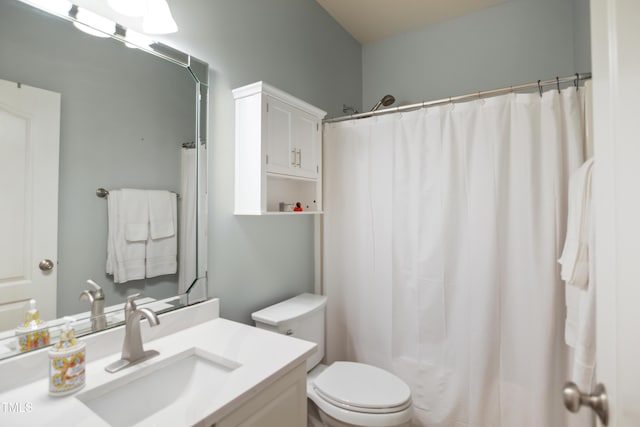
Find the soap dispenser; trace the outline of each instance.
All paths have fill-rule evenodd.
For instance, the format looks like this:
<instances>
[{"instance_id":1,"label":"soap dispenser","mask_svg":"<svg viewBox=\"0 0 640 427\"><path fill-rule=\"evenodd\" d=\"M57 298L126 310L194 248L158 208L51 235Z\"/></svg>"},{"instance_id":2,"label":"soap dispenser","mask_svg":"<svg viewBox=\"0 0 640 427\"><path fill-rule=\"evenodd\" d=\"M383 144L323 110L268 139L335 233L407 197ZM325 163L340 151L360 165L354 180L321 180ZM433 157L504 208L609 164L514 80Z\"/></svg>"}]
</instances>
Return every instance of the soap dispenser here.
<instances>
[{"instance_id":1,"label":"soap dispenser","mask_svg":"<svg viewBox=\"0 0 640 427\"><path fill-rule=\"evenodd\" d=\"M51 395L62 396L76 391L85 385L85 357L86 359L85 343L75 340L74 331L70 324L76 319L66 316L64 319L65 323L63 328L60 333L60 341L49 350L49 391Z\"/></svg>"},{"instance_id":2,"label":"soap dispenser","mask_svg":"<svg viewBox=\"0 0 640 427\"><path fill-rule=\"evenodd\" d=\"M36 300L32 298L29 302L29 308L25 314L25 322L14 330L18 340L20 352L25 352L49 345L50 339L49 329L47 323L41 320L36 305Z\"/></svg>"}]
</instances>

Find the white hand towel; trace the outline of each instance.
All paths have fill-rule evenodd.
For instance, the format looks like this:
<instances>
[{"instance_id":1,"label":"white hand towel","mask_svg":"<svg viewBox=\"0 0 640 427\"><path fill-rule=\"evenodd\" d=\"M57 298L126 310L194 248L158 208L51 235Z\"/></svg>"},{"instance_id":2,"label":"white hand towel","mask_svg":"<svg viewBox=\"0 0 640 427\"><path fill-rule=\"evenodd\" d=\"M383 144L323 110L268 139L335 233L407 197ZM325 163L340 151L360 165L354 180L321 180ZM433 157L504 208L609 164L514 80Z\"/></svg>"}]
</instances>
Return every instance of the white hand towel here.
<instances>
[{"instance_id":1,"label":"white hand towel","mask_svg":"<svg viewBox=\"0 0 640 427\"><path fill-rule=\"evenodd\" d=\"M150 278L167 274L175 274L177 271L177 236L175 232L172 236L156 239L150 238L146 243L146 277ZM177 231L177 199L175 193L169 193L171 210L172 224L173 229Z\"/></svg>"},{"instance_id":2,"label":"white hand towel","mask_svg":"<svg viewBox=\"0 0 640 427\"><path fill-rule=\"evenodd\" d=\"M175 199L175 194L173 194L168 191L152 191L147 191L148 200L149 220L150 238L153 239L166 238L174 235L175 233L172 205L172 199Z\"/></svg>"},{"instance_id":3,"label":"white hand towel","mask_svg":"<svg viewBox=\"0 0 640 427\"><path fill-rule=\"evenodd\" d=\"M595 262L594 255L595 251L591 250L589 253L589 282L586 289L579 289L574 286L566 286L568 292L570 287L577 295L578 306L574 333L574 343L570 346L574 349L571 379L582 391L591 391L595 385L596 355L596 297ZM589 244L593 249L595 236L593 224L590 224L590 231Z\"/></svg>"},{"instance_id":4,"label":"white hand towel","mask_svg":"<svg viewBox=\"0 0 640 427\"><path fill-rule=\"evenodd\" d=\"M561 277L566 283L582 289L586 288L589 279L588 250L588 235L589 225L591 182L591 172L593 164L593 159L589 159L575 172L570 176L567 233L563 252L558 262L562 265L561 272Z\"/></svg>"},{"instance_id":5,"label":"white hand towel","mask_svg":"<svg viewBox=\"0 0 640 427\"><path fill-rule=\"evenodd\" d=\"M106 274L113 274L116 269L115 265L116 261L115 247L116 247L117 226L119 222L118 218L118 214L121 201L121 190L112 190L109 194L107 201L108 228L107 245Z\"/></svg>"},{"instance_id":6,"label":"white hand towel","mask_svg":"<svg viewBox=\"0 0 640 427\"><path fill-rule=\"evenodd\" d=\"M122 283L132 280L144 279L145 275L145 241L128 241L125 237L125 230L126 226L125 221L127 210L124 201L124 192L120 190L111 190L108 199L108 224L107 255L106 270L107 274L113 275L115 283Z\"/></svg>"},{"instance_id":7,"label":"white hand towel","mask_svg":"<svg viewBox=\"0 0 640 427\"><path fill-rule=\"evenodd\" d=\"M572 286L565 286L565 303L566 307L565 330L564 336L566 344L574 349L577 341L579 326L581 301L585 290Z\"/></svg>"},{"instance_id":8,"label":"white hand towel","mask_svg":"<svg viewBox=\"0 0 640 427\"><path fill-rule=\"evenodd\" d=\"M563 252L559 261L562 265L562 278L566 283L565 294L566 300L565 339L566 344L573 349L571 380L583 391L591 391L594 385L596 364L595 309L596 284L594 270L595 262L593 249L595 240L594 225L592 218L591 184L593 165L593 160L589 159L570 177L567 235Z\"/></svg>"},{"instance_id":9,"label":"white hand towel","mask_svg":"<svg viewBox=\"0 0 640 427\"><path fill-rule=\"evenodd\" d=\"M131 242L143 242L147 240L149 227L149 215L147 191L134 189L122 189L122 204L123 216L125 224L125 238Z\"/></svg>"},{"instance_id":10,"label":"white hand towel","mask_svg":"<svg viewBox=\"0 0 640 427\"><path fill-rule=\"evenodd\" d=\"M587 289L580 289L576 290L580 293L580 306L574 346L572 375L571 380L582 390L591 391L595 385L596 351L596 314L595 310L596 302L596 286L592 277Z\"/></svg>"}]
</instances>

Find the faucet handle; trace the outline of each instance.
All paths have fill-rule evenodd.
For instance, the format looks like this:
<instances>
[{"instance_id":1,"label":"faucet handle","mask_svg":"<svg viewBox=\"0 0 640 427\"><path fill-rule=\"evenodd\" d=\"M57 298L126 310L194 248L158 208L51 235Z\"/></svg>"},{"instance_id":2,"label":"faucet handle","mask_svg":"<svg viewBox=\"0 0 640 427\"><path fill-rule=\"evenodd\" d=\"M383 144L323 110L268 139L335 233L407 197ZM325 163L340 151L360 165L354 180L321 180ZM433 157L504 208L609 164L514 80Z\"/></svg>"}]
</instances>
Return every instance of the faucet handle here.
<instances>
[{"instance_id":1,"label":"faucet handle","mask_svg":"<svg viewBox=\"0 0 640 427\"><path fill-rule=\"evenodd\" d=\"M91 291L90 291L96 299L104 299L104 292L102 288L96 282L91 279L89 279L85 282L90 285L95 289Z\"/></svg>"},{"instance_id":2,"label":"faucet handle","mask_svg":"<svg viewBox=\"0 0 640 427\"><path fill-rule=\"evenodd\" d=\"M90 304L93 304L94 300L94 296L92 291L87 290L83 290L85 291L82 291L79 297L79 300L84 300L89 301Z\"/></svg>"},{"instance_id":3,"label":"faucet handle","mask_svg":"<svg viewBox=\"0 0 640 427\"><path fill-rule=\"evenodd\" d=\"M134 293L136 294L128 295L127 297L127 301L125 306L125 310L126 312L129 308L132 312L133 311L137 309L137 305L134 301L143 297L141 293Z\"/></svg>"}]
</instances>

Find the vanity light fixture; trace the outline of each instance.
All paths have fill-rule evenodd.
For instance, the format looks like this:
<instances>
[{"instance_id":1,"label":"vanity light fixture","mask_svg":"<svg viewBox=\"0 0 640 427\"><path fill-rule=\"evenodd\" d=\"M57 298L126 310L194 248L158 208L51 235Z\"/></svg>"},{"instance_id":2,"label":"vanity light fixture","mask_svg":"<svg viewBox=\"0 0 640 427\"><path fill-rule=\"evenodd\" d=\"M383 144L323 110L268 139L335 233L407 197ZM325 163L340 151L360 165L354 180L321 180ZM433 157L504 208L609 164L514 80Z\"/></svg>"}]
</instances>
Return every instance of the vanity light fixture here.
<instances>
[{"instance_id":1,"label":"vanity light fixture","mask_svg":"<svg viewBox=\"0 0 640 427\"><path fill-rule=\"evenodd\" d=\"M72 3L66 0L31 0L27 3L29 3L36 7L46 11L52 12L56 14L63 15L67 15L72 7Z\"/></svg>"},{"instance_id":2,"label":"vanity light fixture","mask_svg":"<svg viewBox=\"0 0 640 427\"><path fill-rule=\"evenodd\" d=\"M122 15L130 17L140 17L144 16L147 12L147 0L107 0L107 2L111 8Z\"/></svg>"},{"instance_id":3,"label":"vanity light fixture","mask_svg":"<svg viewBox=\"0 0 640 427\"><path fill-rule=\"evenodd\" d=\"M107 2L113 10L127 17L138 17L142 19L142 27L144 32L148 34L164 34L177 32L178 27L170 11L169 5L166 0L107 0Z\"/></svg>"},{"instance_id":4,"label":"vanity light fixture","mask_svg":"<svg viewBox=\"0 0 640 427\"><path fill-rule=\"evenodd\" d=\"M178 28L169 8L169 6L166 0L147 0L147 4L148 8L147 13L143 18L143 31L148 34L164 34L177 32Z\"/></svg>"},{"instance_id":5,"label":"vanity light fixture","mask_svg":"<svg viewBox=\"0 0 640 427\"><path fill-rule=\"evenodd\" d=\"M115 32L116 24L112 21L86 9L73 5L68 15L76 19L72 24L79 30L93 36L106 38Z\"/></svg>"},{"instance_id":6,"label":"vanity light fixture","mask_svg":"<svg viewBox=\"0 0 640 427\"><path fill-rule=\"evenodd\" d=\"M154 42L152 39L145 35L137 32L130 29L126 29L126 33L124 37L125 42L125 46L132 48L140 48L138 47L146 48L150 47Z\"/></svg>"}]
</instances>

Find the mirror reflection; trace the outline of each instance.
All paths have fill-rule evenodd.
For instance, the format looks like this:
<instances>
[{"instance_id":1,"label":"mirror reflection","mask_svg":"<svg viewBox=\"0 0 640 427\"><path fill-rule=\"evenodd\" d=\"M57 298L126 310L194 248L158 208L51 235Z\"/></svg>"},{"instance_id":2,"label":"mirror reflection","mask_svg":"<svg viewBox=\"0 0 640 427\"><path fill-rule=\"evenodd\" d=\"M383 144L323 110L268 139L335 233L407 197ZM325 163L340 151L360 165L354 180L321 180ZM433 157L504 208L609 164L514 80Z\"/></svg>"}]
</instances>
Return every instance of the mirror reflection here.
<instances>
[{"instance_id":1,"label":"mirror reflection","mask_svg":"<svg viewBox=\"0 0 640 427\"><path fill-rule=\"evenodd\" d=\"M23 342L26 350L55 339L55 332L65 316L74 315L77 336L122 322L125 296L140 292L157 313L206 298L206 282L203 258L205 239L201 237L203 216L198 214L205 204L206 119L207 65L187 55L157 43L149 51L128 47L122 42L126 29L119 27L115 38L98 38L79 31L67 20L18 1L0 1L0 191L3 201L0 211L0 332L0 358L20 351L15 329L43 322L50 327L51 336L27 336Z\"/></svg>"}]
</instances>

